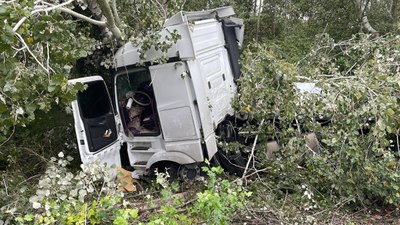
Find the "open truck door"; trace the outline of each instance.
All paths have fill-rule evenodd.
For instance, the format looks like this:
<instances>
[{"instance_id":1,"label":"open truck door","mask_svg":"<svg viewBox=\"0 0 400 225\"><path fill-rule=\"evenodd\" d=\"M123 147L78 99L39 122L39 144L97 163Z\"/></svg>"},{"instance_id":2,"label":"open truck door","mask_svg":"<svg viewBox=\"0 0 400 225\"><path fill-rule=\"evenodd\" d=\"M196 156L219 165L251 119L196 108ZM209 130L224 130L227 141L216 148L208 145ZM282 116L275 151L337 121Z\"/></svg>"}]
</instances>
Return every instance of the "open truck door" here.
<instances>
[{"instance_id":1,"label":"open truck door","mask_svg":"<svg viewBox=\"0 0 400 225\"><path fill-rule=\"evenodd\" d=\"M77 94L77 99L72 102L72 106L75 123L75 130L80 154L82 162L86 163L98 160L107 164L121 166L120 152L121 144L118 133L116 121L116 117L108 90L104 81L100 76L93 76L89 77L85 77L68 81L73 84L78 83L84 83L87 87L85 90Z\"/></svg>"}]
</instances>

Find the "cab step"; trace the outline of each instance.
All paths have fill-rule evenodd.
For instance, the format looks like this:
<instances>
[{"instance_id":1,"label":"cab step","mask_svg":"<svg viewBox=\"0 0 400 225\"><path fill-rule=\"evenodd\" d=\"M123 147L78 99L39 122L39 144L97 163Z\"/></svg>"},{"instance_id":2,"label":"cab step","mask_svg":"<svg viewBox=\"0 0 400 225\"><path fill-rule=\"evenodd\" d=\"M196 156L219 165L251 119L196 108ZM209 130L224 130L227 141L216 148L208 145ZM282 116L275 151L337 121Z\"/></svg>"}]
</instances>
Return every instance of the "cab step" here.
<instances>
[{"instance_id":1,"label":"cab step","mask_svg":"<svg viewBox=\"0 0 400 225\"><path fill-rule=\"evenodd\" d=\"M146 166L147 162L145 161L137 161L139 162L135 162L132 166L134 169L133 174L132 172L132 177L136 179L138 179L143 175L146 173Z\"/></svg>"}]
</instances>

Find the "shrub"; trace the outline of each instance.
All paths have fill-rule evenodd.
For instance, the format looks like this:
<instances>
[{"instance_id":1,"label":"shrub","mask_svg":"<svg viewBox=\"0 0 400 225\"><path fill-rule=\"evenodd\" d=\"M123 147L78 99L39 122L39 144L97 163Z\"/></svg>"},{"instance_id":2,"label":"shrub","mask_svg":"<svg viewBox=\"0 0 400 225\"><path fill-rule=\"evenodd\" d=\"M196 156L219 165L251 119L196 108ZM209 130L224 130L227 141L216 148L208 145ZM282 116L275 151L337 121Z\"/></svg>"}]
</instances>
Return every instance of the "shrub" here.
<instances>
[{"instance_id":1,"label":"shrub","mask_svg":"<svg viewBox=\"0 0 400 225\"><path fill-rule=\"evenodd\" d=\"M133 224L190 224L198 222L205 222L209 224L225 224L234 219L235 212L240 210L249 195L242 187L232 184L227 180L216 177L224 171L219 167L204 168L208 175L208 179L203 180L205 186L203 191L201 184L198 192L193 199L185 203L188 199L172 198L172 194L177 191L179 186L175 183L169 184L168 174L158 173L155 181L159 187L155 194L146 194L150 201L146 204L145 199L133 196L125 199L125 194L117 191L118 183L115 178L116 169L97 162L80 166L82 170L74 173L67 167L72 158L60 152L57 158L53 157L49 163L46 171L41 177L32 196L28 197L24 196L21 200L14 204L4 205L0 214L0 223L11 224L114 224L118 225ZM141 216L138 208L138 203L144 207L143 213ZM157 198L157 205L153 205L153 198ZM144 194L140 192L139 196ZM147 210L150 214L145 213Z\"/></svg>"},{"instance_id":2,"label":"shrub","mask_svg":"<svg viewBox=\"0 0 400 225\"><path fill-rule=\"evenodd\" d=\"M265 179L279 191L285 190L298 195L304 201L305 186L308 194L312 193L310 200L304 207L338 201L354 202L358 204L387 203L400 206L399 182L400 178L398 158L399 148L397 144L400 130L400 110L398 98L400 81L398 60L400 56L400 37L390 35L373 39L367 35L358 35L349 40L336 43L327 35L322 35L317 38L314 48L304 60L295 65L286 62L277 56L266 46L251 46L246 50L242 61L244 76L240 81L240 96L236 104L241 112L248 113L250 118L265 121L260 130L261 138L279 140L280 148L275 154L275 161L264 157L263 149L258 150L259 167L269 168ZM318 95L297 92L293 82L299 81L315 82L322 92ZM319 151L315 151L305 146L304 133L315 132L320 136ZM322 116L331 118L330 125L324 126L316 121Z\"/></svg>"},{"instance_id":3,"label":"shrub","mask_svg":"<svg viewBox=\"0 0 400 225\"><path fill-rule=\"evenodd\" d=\"M52 224L56 223L67 224L102 224L106 223L123 224L128 224L128 221L133 221L138 215L138 209L128 209L122 200L123 194L117 191L117 182L114 178L116 173L114 169L106 167L104 164L96 163L82 165L82 171L74 174L68 170L67 166L73 157L65 157L61 151L56 159L54 156L49 163L46 171L42 176L37 186L35 194L26 201L7 209L2 217L8 216L7 222L14 220L19 224Z\"/></svg>"}]
</instances>

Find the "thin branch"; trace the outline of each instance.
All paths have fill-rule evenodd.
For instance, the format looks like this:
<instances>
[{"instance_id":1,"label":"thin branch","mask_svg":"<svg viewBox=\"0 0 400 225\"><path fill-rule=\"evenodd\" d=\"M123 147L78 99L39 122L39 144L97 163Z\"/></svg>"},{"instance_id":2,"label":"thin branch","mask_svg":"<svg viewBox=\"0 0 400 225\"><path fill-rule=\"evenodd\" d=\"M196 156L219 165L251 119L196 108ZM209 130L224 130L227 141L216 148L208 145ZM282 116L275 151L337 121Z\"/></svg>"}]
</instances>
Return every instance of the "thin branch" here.
<instances>
[{"instance_id":1,"label":"thin branch","mask_svg":"<svg viewBox=\"0 0 400 225\"><path fill-rule=\"evenodd\" d=\"M46 62L48 70L49 69L51 69L50 64L50 55L49 44L50 43L46 42L47 58Z\"/></svg>"},{"instance_id":2,"label":"thin branch","mask_svg":"<svg viewBox=\"0 0 400 225\"><path fill-rule=\"evenodd\" d=\"M260 26L261 14L261 5L259 5L257 16L256 32L256 43L258 43L258 38L260 30Z\"/></svg>"},{"instance_id":3,"label":"thin branch","mask_svg":"<svg viewBox=\"0 0 400 225\"><path fill-rule=\"evenodd\" d=\"M26 47L27 46L20 47L22 48L17 48L13 46L12 47L15 51L14 55L12 56L14 57L21 51L25 49Z\"/></svg>"},{"instance_id":4,"label":"thin branch","mask_svg":"<svg viewBox=\"0 0 400 225\"><path fill-rule=\"evenodd\" d=\"M15 186L17 187L23 184L28 182L29 181L33 179L38 178L43 175L41 174L37 174L35 175L34 175L28 178L21 182L17 185Z\"/></svg>"},{"instance_id":5,"label":"thin branch","mask_svg":"<svg viewBox=\"0 0 400 225\"><path fill-rule=\"evenodd\" d=\"M47 68L53 72L55 72L50 66L50 54L49 43L47 40L46 44L46 48L47 58L46 62L47 66ZM46 15L48 15L48 12L46 12Z\"/></svg>"},{"instance_id":6,"label":"thin branch","mask_svg":"<svg viewBox=\"0 0 400 225\"><path fill-rule=\"evenodd\" d=\"M0 4L5 4L3 3L8 4L10 4L15 2L15 0L3 1L5 0L0 0Z\"/></svg>"},{"instance_id":7,"label":"thin branch","mask_svg":"<svg viewBox=\"0 0 400 225\"><path fill-rule=\"evenodd\" d=\"M257 133L257 134L253 143L253 144L252 148L251 153L248 160L243 174L242 179L246 176L247 171L250 164L250 162L254 156L254 153L256 145L258 139L259 133ZM263 119L260 124L259 127L259 131L263 125L264 121L264 119Z\"/></svg>"},{"instance_id":8,"label":"thin branch","mask_svg":"<svg viewBox=\"0 0 400 225\"><path fill-rule=\"evenodd\" d=\"M18 29L23 23L27 18L28 17L24 17L14 26L13 30L15 33Z\"/></svg>"},{"instance_id":9,"label":"thin branch","mask_svg":"<svg viewBox=\"0 0 400 225\"><path fill-rule=\"evenodd\" d=\"M39 9L32 11L31 15L39 12L47 12L63 7L72 3L75 0L69 0L69 1L62 3L58 5L53 5L53 6L41 9ZM43 2L44 4L47 2Z\"/></svg>"},{"instance_id":10,"label":"thin branch","mask_svg":"<svg viewBox=\"0 0 400 225\"><path fill-rule=\"evenodd\" d=\"M196 197L188 201L177 207L178 208L182 208L198 200L198 197Z\"/></svg>"},{"instance_id":11,"label":"thin branch","mask_svg":"<svg viewBox=\"0 0 400 225\"><path fill-rule=\"evenodd\" d=\"M243 176L245 177L237 178L233 181L230 183L236 183L243 179L246 179L253 176L257 174L257 175L262 172L264 172L268 170L268 168L264 168L264 169L257 170L250 174Z\"/></svg>"},{"instance_id":12,"label":"thin branch","mask_svg":"<svg viewBox=\"0 0 400 225\"><path fill-rule=\"evenodd\" d=\"M258 221L262 221L261 220L258 216L257 218L257 215L248 208L247 204L243 204L243 205L246 210L252 217ZM244 224L246 224L245 222Z\"/></svg>"},{"instance_id":13,"label":"thin branch","mask_svg":"<svg viewBox=\"0 0 400 225\"><path fill-rule=\"evenodd\" d=\"M16 126L14 124L12 132L8 138L3 142L0 144L0 147L7 143L11 138L13 135L14 135Z\"/></svg>"},{"instance_id":14,"label":"thin branch","mask_svg":"<svg viewBox=\"0 0 400 225\"><path fill-rule=\"evenodd\" d=\"M69 1L62 3L58 5L53 5L50 7L43 8L37 9L32 11L30 15L31 16L38 13L43 12L49 12L49 11L57 9L67 5L73 2L75 0L69 0ZM28 17L25 17L21 18L15 26L14 26L13 30L15 33L18 29L23 23L27 18Z\"/></svg>"},{"instance_id":15,"label":"thin branch","mask_svg":"<svg viewBox=\"0 0 400 225\"><path fill-rule=\"evenodd\" d=\"M163 6L159 1L155 0L155 2L152 0L150 0L154 3L152 4L156 4L158 5L158 9L159 13L163 16L162 17L166 18L167 17L167 13Z\"/></svg>"},{"instance_id":16,"label":"thin branch","mask_svg":"<svg viewBox=\"0 0 400 225\"><path fill-rule=\"evenodd\" d=\"M30 54L40 66L44 70L49 74L50 72L37 58L30 49L20 34L16 33L14 34L19 38L21 43L25 46L27 50Z\"/></svg>"},{"instance_id":17,"label":"thin branch","mask_svg":"<svg viewBox=\"0 0 400 225\"><path fill-rule=\"evenodd\" d=\"M69 4L75 0L70 0L70 1L63 3L59 5L54 5L50 3L46 2L41 2L44 4L49 6L51 7L41 8L37 9L31 12L31 16L37 13L43 12L47 12L53 10L59 10L63 12L71 15L75 17L83 20L94 25L102 27L106 27L107 25L106 21L102 21L96 20L76 12L67 8L64 8L65 5ZM24 17L14 26L13 31L19 30L18 29L27 18L28 17Z\"/></svg>"},{"instance_id":18,"label":"thin branch","mask_svg":"<svg viewBox=\"0 0 400 225\"><path fill-rule=\"evenodd\" d=\"M180 10L184 10L183 9L185 5L187 0L185 0L181 3Z\"/></svg>"},{"instance_id":19,"label":"thin branch","mask_svg":"<svg viewBox=\"0 0 400 225\"><path fill-rule=\"evenodd\" d=\"M9 196L8 189L4 176L2 177L3 179L3 183L5 188L5 192L7 196Z\"/></svg>"},{"instance_id":20,"label":"thin branch","mask_svg":"<svg viewBox=\"0 0 400 225\"><path fill-rule=\"evenodd\" d=\"M106 27L107 26L107 22L105 21L101 21L93 19L92 19L89 17L83 15L72 10L65 8L61 7L63 8L58 8L58 10L62 10L61 11L69 14L77 18L81 19L94 25L102 27ZM44 3L44 4L52 6L54 6L55 5L45 2Z\"/></svg>"},{"instance_id":21,"label":"thin branch","mask_svg":"<svg viewBox=\"0 0 400 225\"><path fill-rule=\"evenodd\" d=\"M30 152L35 155L39 158L44 162L46 163L50 161L50 160L39 154L33 150L27 147L21 147L24 149Z\"/></svg>"},{"instance_id":22,"label":"thin branch","mask_svg":"<svg viewBox=\"0 0 400 225\"><path fill-rule=\"evenodd\" d=\"M193 193L189 191L187 192L183 192L171 195L164 201L163 201L160 199L155 199L153 203L153 206L148 206L148 204L142 202L140 203L135 203L130 205L131 208L137 208L139 211L139 213L143 213L143 212L156 210L160 208L164 205L167 204L171 204L173 200L179 198L183 200L185 200L189 197L187 196ZM194 198L184 202L182 205L176 207L178 209L182 208L198 200L198 197L194 197Z\"/></svg>"}]
</instances>

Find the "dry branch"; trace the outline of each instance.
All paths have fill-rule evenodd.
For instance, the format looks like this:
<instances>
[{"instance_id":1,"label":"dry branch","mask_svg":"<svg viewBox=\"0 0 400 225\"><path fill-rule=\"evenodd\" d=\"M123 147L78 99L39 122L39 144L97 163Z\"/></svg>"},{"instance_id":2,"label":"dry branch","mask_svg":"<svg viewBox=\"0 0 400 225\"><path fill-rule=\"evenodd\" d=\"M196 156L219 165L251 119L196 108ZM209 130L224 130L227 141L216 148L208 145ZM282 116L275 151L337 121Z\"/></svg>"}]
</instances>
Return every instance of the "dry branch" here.
<instances>
[{"instance_id":1,"label":"dry branch","mask_svg":"<svg viewBox=\"0 0 400 225\"><path fill-rule=\"evenodd\" d=\"M181 193L173 194L167 199L166 200L158 199L153 200L151 207L148 203L144 202L136 203L130 205L131 208L135 208L139 210L140 214L141 213L148 211L156 210L162 207L163 205L168 204L172 204L174 200L179 199L181 199L184 203L180 206L176 208L182 208L192 203L198 199L196 197L191 199L190 200L190 196L192 196L192 192L183 192Z\"/></svg>"}]
</instances>

